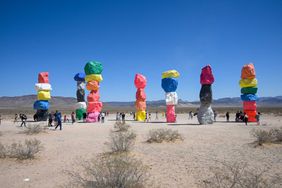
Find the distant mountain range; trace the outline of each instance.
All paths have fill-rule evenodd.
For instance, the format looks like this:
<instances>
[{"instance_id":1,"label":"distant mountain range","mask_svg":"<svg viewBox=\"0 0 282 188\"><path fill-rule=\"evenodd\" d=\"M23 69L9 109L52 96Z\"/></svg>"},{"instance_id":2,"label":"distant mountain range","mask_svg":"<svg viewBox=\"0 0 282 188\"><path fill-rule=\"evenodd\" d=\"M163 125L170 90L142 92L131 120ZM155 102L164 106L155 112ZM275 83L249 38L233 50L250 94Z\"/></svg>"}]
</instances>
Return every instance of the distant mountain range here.
<instances>
[{"instance_id":1,"label":"distant mountain range","mask_svg":"<svg viewBox=\"0 0 282 188\"><path fill-rule=\"evenodd\" d=\"M24 95L26 96L5 97L7 96L0 97L0 109L10 109L25 108L27 109L32 108L33 104L37 99L37 95ZM72 97L64 97L56 96L51 98L51 107L55 109L55 108L62 109L72 109L75 103L76 103L76 99ZM213 106L218 107L239 107L243 105L239 97L235 97L233 98L223 98L217 99L213 101ZM257 103L261 107L282 107L282 96L275 97L261 97ZM125 108L130 107L128 108L134 107L134 101L130 102L103 102L105 108ZM199 101L195 101L191 102L182 100L180 98L178 107L195 107L195 108L199 106ZM157 107L165 107L165 100L158 100L156 101L147 101L148 107L156 108Z\"/></svg>"}]
</instances>

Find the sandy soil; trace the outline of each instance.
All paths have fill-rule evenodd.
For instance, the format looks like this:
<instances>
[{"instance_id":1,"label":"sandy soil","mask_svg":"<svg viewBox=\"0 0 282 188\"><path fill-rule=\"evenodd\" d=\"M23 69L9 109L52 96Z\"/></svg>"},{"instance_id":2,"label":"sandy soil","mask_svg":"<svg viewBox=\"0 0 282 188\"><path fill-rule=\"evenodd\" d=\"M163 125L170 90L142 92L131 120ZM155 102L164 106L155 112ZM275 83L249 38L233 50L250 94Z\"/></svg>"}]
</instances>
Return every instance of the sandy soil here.
<instances>
[{"instance_id":1,"label":"sandy soil","mask_svg":"<svg viewBox=\"0 0 282 188\"><path fill-rule=\"evenodd\" d=\"M277 117L273 115L266 115L262 116L262 123L265 126L256 126L253 124L245 126L241 123L226 123L223 117L217 119L219 121L211 125L198 125L196 118L192 120L188 120L188 115L179 115L177 124L166 124L163 117L158 121L154 121L155 117L153 114L153 122L149 123L140 123L132 121L128 121L132 128L137 133L137 138L133 153L150 167L151 180L158 186L166 188L170 187L198 187L198 184L210 174L209 167L217 165L215 160L222 161L240 161L245 162L254 167L264 167L266 164L272 166L270 173L282 172L282 145L273 144L255 148L249 144L255 140L250 135L250 130L254 128L259 128L268 129L281 126L281 121L282 117ZM78 163L83 160L87 160L98 154L108 150L105 144L108 140L110 132L115 122L113 114L107 118L105 123L89 124L79 123L71 124L67 123L63 125L63 131L58 131L49 130L45 133L41 133L37 135L31 135L20 134L19 122L15 124L6 120L0 125L0 130L2 134L0 141L3 144L9 144L31 138L37 138L44 144L44 150L38 154L35 160L17 161L13 159L0 159L0 187L10 188L27 187L39 187L43 188L58 187L68 182L68 177L64 172L65 170L78 169ZM179 131L184 137L184 142L171 143L151 144L145 143L148 133L151 129L164 128L164 127ZM23 180L29 177L29 181Z\"/></svg>"}]
</instances>

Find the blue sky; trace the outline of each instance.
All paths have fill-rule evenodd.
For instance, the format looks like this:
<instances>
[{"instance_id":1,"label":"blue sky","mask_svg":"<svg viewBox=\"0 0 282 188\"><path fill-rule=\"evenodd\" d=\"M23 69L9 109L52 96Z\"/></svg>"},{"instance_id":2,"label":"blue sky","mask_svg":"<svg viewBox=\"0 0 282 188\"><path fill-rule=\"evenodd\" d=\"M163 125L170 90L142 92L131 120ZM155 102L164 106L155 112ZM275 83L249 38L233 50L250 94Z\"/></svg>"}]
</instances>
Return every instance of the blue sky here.
<instances>
[{"instance_id":1,"label":"blue sky","mask_svg":"<svg viewBox=\"0 0 282 188\"><path fill-rule=\"evenodd\" d=\"M104 80L101 84L101 101L129 101L134 100L136 90L133 83L135 73L143 73L147 78L148 82L146 90L148 100L164 99L164 92L161 87L161 73L169 69L175 69L180 72L179 85L177 91L180 98L191 101L198 100L200 85L199 80L201 68L208 64L212 65L215 78L213 89L214 98L229 97L240 97L240 89L238 83L242 66L247 63L251 62L255 64L259 86L258 96L275 96L282 95L282 75L282 0L227 0L223 1L211 0L180 1L176 0L121 0L61 1L0 0L0 54L1 72L0 76L1 84L0 96L15 96L29 94L35 94L34 85L37 81L37 74L42 71L48 71L53 89L52 96L75 96L76 90L76 84L73 78L74 74L82 71L86 62L90 60L96 60L102 62L104 66L103 76Z\"/></svg>"}]
</instances>

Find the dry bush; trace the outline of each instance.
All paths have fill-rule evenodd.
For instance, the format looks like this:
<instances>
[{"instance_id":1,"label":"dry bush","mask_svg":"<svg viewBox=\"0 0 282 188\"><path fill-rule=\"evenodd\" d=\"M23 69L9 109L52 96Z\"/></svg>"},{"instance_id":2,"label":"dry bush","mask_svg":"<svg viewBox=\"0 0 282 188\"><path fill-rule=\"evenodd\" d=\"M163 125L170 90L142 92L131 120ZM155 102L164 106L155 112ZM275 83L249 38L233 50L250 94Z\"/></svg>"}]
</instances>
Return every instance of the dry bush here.
<instances>
[{"instance_id":1,"label":"dry bush","mask_svg":"<svg viewBox=\"0 0 282 188\"><path fill-rule=\"evenodd\" d=\"M250 134L254 137L256 138L256 142L258 145L262 145L264 143L281 143L282 141L282 127L281 127L277 129L270 129L269 131L260 129L255 129L251 130Z\"/></svg>"},{"instance_id":2,"label":"dry bush","mask_svg":"<svg viewBox=\"0 0 282 188\"><path fill-rule=\"evenodd\" d=\"M274 137L273 130L268 130L270 131L259 129L252 129L250 133L252 136L256 138L256 141L258 145L262 145L264 143L270 143L274 141Z\"/></svg>"},{"instance_id":3,"label":"dry bush","mask_svg":"<svg viewBox=\"0 0 282 188\"><path fill-rule=\"evenodd\" d=\"M131 127L129 125L124 122L117 121L119 122L116 122L114 126L115 130L113 131L120 132L129 131L127 130Z\"/></svg>"},{"instance_id":4,"label":"dry bush","mask_svg":"<svg viewBox=\"0 0 282 188\"><path fill-rule=\"evenodd\" d=\"M74 172L68 173L71 178L71 182L69 187L96 188L144 188L146 183L148 179L147 167L143 165L141 161L136 159L132 156L122 153L124 154L109 155L103 154L92 160L83 164L83 173Z\"/></svg>"},{"instance_id":5,"label":"dry bush","mask_svg":"<svg viewBox=\"0 0 282 188\"><path fill-rule=\"evenodd\" d=\"M9 147L8 152L9 153L8 157L14 158L22 160L29 159L33 159L38 152L42 150L43 147L42 146L40 141L36 139L33 139L29 140L24 140L26 141L22 144L23 143L14 143Z\"/></svg>"},{"instance_id":6,"label":"dry bush","mask_svg":"<svg viewBox=\"0 0 282 188\"><path fill-rule=\"evenodd\" d=\"M167 129L161 128L163 129L158 129L152 130L149 132L149 136L148 137L147 142L152 143L161 143L165 141L168 142L173 142L177 140L183 140L183 138L181 134L176 130Z\"/></svg>"},{"instance_id":7,"label":"dry bush","mask_svg":"<svg viewBox=\"0 0 282 188\"><path fill-rule=\"evenodd\" d=\"M125 131L127 132L111 132L110 135L110 141L108 144L110 148L112 153L114 153L127 152L131 150L134 145L135 139L136 139L136 135L134 132L130 131Z\"/></svg>"},{"instance_id":8,"label":"dry bush","mask_svg":"<svg viewBox=\"0 0 282 188\"><path fill-rule=\"evenodd\" d=\"M6 158L7 153L6 148L1 142L0 144L0 158Z\"/></svg>"},{"instance_id":9,"label":"dry bush","mask_svg":"<svg viewBox=\"0 0 282 188\"><path fill-rule=\"evenodd\" d=\"M25 129L24 131L23 129L23 133L29 135L37 134L45 131L44 130L40 125L41 124L36 124L34 125L28 125Z\"/></svg>"},{"instance_id":10,"label":"dry bush","mask_svg":"<svg viewBox=\"0 0 282 188\"><path fill-rule=\"evenodd\" d=\"M273 131L274 137L276 142L282 142L282 127L281 127L277 129L274 129Z\"/></svg>"},{"instance_id":11,"label":"dry bush","mask_svg":"<svg viewBox=\"0 0 282 188\"><path fill-rule=\"evenodd\" d=\"M227 163L223 162L215 167L209 168L213 175L202 182L201 187L210 188L277 188L282 186L281 175L276 174L275 176L269 176L267 173L269 169L250 169L246 163Z\"/></svg>"}]
</instances>

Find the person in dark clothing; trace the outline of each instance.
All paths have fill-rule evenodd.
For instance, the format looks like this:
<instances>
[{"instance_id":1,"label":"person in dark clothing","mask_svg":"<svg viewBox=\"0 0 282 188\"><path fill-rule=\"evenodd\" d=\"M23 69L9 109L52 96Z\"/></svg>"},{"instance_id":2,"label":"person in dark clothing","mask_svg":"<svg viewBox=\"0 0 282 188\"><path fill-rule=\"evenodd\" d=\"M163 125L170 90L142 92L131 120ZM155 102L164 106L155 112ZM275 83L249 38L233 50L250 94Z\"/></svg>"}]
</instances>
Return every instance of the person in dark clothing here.
<instances>
[{"instance_id":1,"label":"person in dark clothing","mask_svg":"<svg viewBox=\"0 0 282 188\"><path fill-rule=\"evenodd\" d=\"M238 122L239 122L240 115L239 111L237 111L235 117L235 121Z\"/></svg>"},{"instance_id":2,"label":"person in dark clothing","mask_svg":"<svg viewBox=\"0 0 282 188\"><path fill-rule=\"evenodd\" d=\"M26 124L27 116L24 114L20 114L20 118L22 123L21 123L20 127L22 127L24 125L26 127L27 127Z\"/></svg>"},{"instance_id":3,"label":"person in dark clothing","mask_svg":"<svg viewBox=\"0 0 282 188\"><path fill-rule=\"evenodd\" d=\"M75 113L73 111L71 114L72 124L75 123Z\"/></svg>"},{"instance_id":4,"label":"person in dark clothing","mask_svg":"<svg viewBox=\"0 0 282 188\"><path fill-rule=\"evenodd\" d=\"M125 113L122 113L121 117L122 115L122 122L125 123Z\"/></svg>"},{"instance_id":5,"label":"person in dark clothing","mask_svg":"<svg viewBox=\"0 0 282 188\"><path fill-rule=\"evenodd\" d=\"M226 118L227 122L229 122L229 118L230 118L229 112L226 113Z\"/></svg>"},{"instance_id":6,"label":"person in dark clothing","mask_svg":"<svg viewBox=\"0 0 282 188\"><path fill-rule=\"evenodd\" d=\"M62 130L62 124L61 117L61 113L57 111L56 112L54 115L55 117L55 121L57 122L57 126L55 127L55 131L59 125L60 126L60 130Z\"/></svg>"},{"instance_id":7,"label":"person in dark clothing","mask_svg":"<svg viewBox=\"0 0 282 188\"><path fill-rule=\"evenodd\" d=\"M244 115L243 121L245 122L245 125L249 124L248 123L248 116L245 112Z\"/></svg>"},{"instance_id":8,"label":"person in dark clothing","mask_svg":"<svg viewBox=\"0 0 282 188\"><path fill-rule=\"evenodd\" d=\"M83 116L83 122L86 122L87 115L84 111Z\"/></svg>"},{"instance_id":9,"label":"person in dark clothing","mask_svg":"<svg viewBox=\"0 0 282 188\"><path fill-rule=\"evenodd\" d=\"M54 114L50 113L48 115L48 126L50 127L54 126L52 125L53 121L53 115Z\"/></svg>"}]
</instances>

